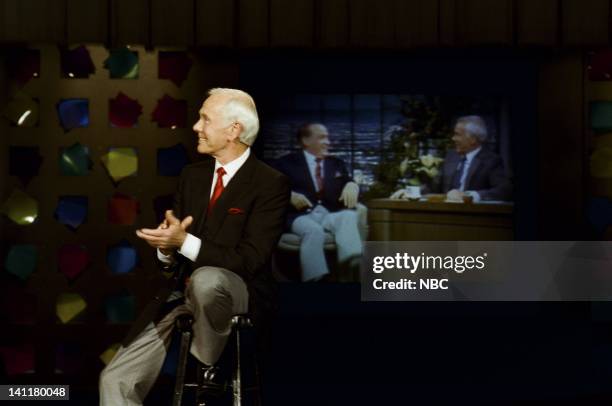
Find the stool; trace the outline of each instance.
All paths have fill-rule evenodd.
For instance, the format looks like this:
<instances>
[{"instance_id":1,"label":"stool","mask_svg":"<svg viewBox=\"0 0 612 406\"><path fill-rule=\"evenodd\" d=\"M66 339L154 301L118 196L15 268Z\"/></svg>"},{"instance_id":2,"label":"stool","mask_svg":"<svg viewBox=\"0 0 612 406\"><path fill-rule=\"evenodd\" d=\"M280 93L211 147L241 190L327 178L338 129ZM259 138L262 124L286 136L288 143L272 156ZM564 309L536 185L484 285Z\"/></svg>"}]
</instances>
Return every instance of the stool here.
<instances>
[{"instance_id":1,"label":"stool","mask_svg":"<svg viewBox=\"0 0 612 406\"><path fill-rule=\"evenodd\" d=\"M252 364L253 370L252 382L247 386L244 382L244 361L243 357L244 335L253 329L253 325L248 315L240 314L232 317L231 324L232 331L220 360L226 359L229 353L231 357L231 380L225 380L221 382L214 382L223 373L217 365L207 366L197 361L197 377L196 382L185 382L188 357L192 339L193 316L189 315L183 315L178 317L175 323L180 335L180 345L176 379L173 400L173 406L181 406L185 388L196 390L196 406L208 406L210 402L203 400L206 395L220 397L231 389L232 406L242 406L261 405L259 382L260 378L256 359L253 352ZM245 402L245 394L252 395L252 401Z\"/></svg>"}]
</instances>

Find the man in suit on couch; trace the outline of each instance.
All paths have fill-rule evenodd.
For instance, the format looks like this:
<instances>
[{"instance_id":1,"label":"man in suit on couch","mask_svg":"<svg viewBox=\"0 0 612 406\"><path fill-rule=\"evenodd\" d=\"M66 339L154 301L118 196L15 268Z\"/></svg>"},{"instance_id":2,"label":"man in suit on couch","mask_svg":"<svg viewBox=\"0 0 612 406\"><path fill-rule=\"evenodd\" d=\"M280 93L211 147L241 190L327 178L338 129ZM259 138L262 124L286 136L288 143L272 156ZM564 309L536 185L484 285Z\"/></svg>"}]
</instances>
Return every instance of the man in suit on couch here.
<instances>
[{"instance_id":1,"label":"man in suit on couch","mask_svg":"<svg viewBox=\"0 0 612 406\"><path fill-rule=\"evenodd\" d=\"M291 231L301 237L300 246L300 259L303 281L318 281L330 273L324 254L325 232L332 232L336 244L338 261L344 268L355 267L362 252L362 244L358 227L358 217L355 208L358 202L359 187L349 176L344 162L340 159L329 155L329 133L326 127L319 123L309 123L299 128L297 136L301 150L282 157L277 161L277 168L289 177L291 182L291 203L288 216L288 226Z\"/></svg>"},{"instance_id":2,"label":"man in suit on couch","mask_svg":"<svg viewBox=\"0 0 612 406\"><path fill-rule=\"evenodd\" d=\"M212 89L199 112L199 119L193 128L198 137L197 151L215 158L185 167L181 175L173 210L166 213L166 220L156 229L142 229L137 231L138 236L157 249L159 259L164 262L182 261L186 263L189 279L174 277L147 307L135 324L115 356L102 372L100 379L100 405L140 405L158 376L164 360L176 316L192 313L194 320L191 354L206 365L213 365L220 356L230 332L232 315L250 311L257 323L258 315L267 310L267 298L273 291L273 280L267 269L267 264L282 232L290 193L288 178L256 159L249 149L257 135L259 124L255 103L247 93L233 89Z\"/></svg>"}]
</instances>

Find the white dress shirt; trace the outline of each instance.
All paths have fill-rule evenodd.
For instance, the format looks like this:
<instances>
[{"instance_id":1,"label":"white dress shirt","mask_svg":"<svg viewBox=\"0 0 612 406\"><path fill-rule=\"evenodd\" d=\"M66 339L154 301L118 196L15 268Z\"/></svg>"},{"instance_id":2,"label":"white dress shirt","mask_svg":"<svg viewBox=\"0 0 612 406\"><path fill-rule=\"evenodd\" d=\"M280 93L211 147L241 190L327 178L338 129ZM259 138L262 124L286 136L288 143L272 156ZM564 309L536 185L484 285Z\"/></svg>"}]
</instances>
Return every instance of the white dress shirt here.
<instances>
[{"instance_id":1,"label":"white dress shirt","mask_svg":"<svg viewBox=\"0 0 612 406\"><path fill-rule=\"evenodd\" d=\"M320 192L316 178L316 165L317 165L316 161L317 157L304 149L303 151L312 181L316 192ZM324 161L323 158L320 162L321 170L321 178L323 178L324 170Z\"/></svg>"},{"instance_id":2,"label":"white dress shirt","mask_svg":"<svg viewBox=\"0 0 612 406\"><path fill-rule=\"evenodd\" d=\"M217 179L217 172L218 168L223 167L226 173L222 178L223 187L225 188L233 177L246 161L250 155L250 148L247 148L241 156L222 166L217 160L214 167L213 176L209 198L212 196ZM193 262L197 259L201 248L201 239L189 233L188 233L184 242L178 252ZM165 263L169 263L173 260L171 255L166 256L158 249L157 251L158 259Z\"/></svg>"},{"instance_id":3,"label":"white dress shirt","mask_svg":"<svg viewBox=\"0 0 612 406\"><path fill-rule=\"evenodd\" d=\"M460 181L460 186L459 190L464 192L467 196L472 196L475 202L480 202L480 195L475 191L465 191L465 184L467 176L469 172L469 169L475 157L480 151L483 147L478 147L478 148L465 154L465 159L466 159L461 176Z\"/></svg>"}]
</instances>

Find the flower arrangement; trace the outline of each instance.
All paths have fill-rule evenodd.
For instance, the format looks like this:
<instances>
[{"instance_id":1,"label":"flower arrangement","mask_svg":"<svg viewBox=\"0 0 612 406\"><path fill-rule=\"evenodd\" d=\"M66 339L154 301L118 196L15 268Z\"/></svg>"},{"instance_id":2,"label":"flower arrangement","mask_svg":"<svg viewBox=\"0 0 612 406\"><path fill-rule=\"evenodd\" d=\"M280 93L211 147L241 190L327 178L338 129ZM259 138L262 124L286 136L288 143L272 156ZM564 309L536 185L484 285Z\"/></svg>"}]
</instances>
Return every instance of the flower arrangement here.
<instances>
[{"instance_id":1,"label":"flower arrangement","mask_svg":"<svg viewBox=\"0 0 612 406\"><path fill-rule=\"evenodd\" d=\"M437 157L430 154L422 155L416 159L411 159L407 157L400 163L400 174L404 175L407 173L414 175L406 181L407 185L418 186L426 182L434 179L438 175L440 167L444 160L443 158Z\"/></svg>"},{"instance_id":2,"label":"flower arrangement","mask_svg":"<svg viewBox=\"0 0 612 406\"><path fill-rule=\"evenodd\" d=\"M376 171L376 180L367 193L367 198L387 197L396 190L408 186L417 186L429 183L438 175L446 150L450 143L451 130L448 124L449 120L444 120L438 111L432 108L432 104L419 100L406 100L402 112L406 118L401 125L395 125L388 128L384 135L384 139L388 141L388 146L384 152L380 163Z\"/></svg>"}]
</instances>

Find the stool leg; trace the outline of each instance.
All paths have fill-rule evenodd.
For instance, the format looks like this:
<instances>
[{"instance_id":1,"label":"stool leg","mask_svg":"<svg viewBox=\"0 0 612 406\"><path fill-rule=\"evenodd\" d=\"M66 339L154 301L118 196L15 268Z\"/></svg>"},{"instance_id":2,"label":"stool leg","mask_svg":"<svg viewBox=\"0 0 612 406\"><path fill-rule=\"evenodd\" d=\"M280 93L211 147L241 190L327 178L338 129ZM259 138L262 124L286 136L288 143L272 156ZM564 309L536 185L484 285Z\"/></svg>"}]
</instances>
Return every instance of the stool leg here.
<instances>
[{"instance_id":1,"label":"stool leg","mask_svg":"<svg viewBox=\"0 0 612 406\"><path fill-rule=\"evenodd\" d=\"M254 366L255 382L254 381L256 395L254 399L254 406L260 406L262 405L261 394L261 377L259 369L259 364L257 360L257 356L255 354L253 357Z\"/></svg>"},{"instance_id":2,"label":"stool leg","mask_svg":"<svg viewBox=\"0 0 612 406\"><path fill-rule=\"evenodd\" d=\"M240 330L240 326L237 326L236 333L236 350L235 354L236 358L236 365L234 371L232 382L233 398L233 406L242 406L242 384L241 379L242 375L241 366L241 355Z\"/></svg>"},{"instance_id":3,"label":"stool leg","mask_svg":"<svg viewBox=\"0 0 612 406\"><path fill-rule=\"evenodd\" d=\"M175 385L174 391L173 406L181 406L184 387L185 373L187 361L187 358L191 341L191 330L182 331L180 340L181 340L178 363L176 380Z\"/></svg>"}]
</instances>

